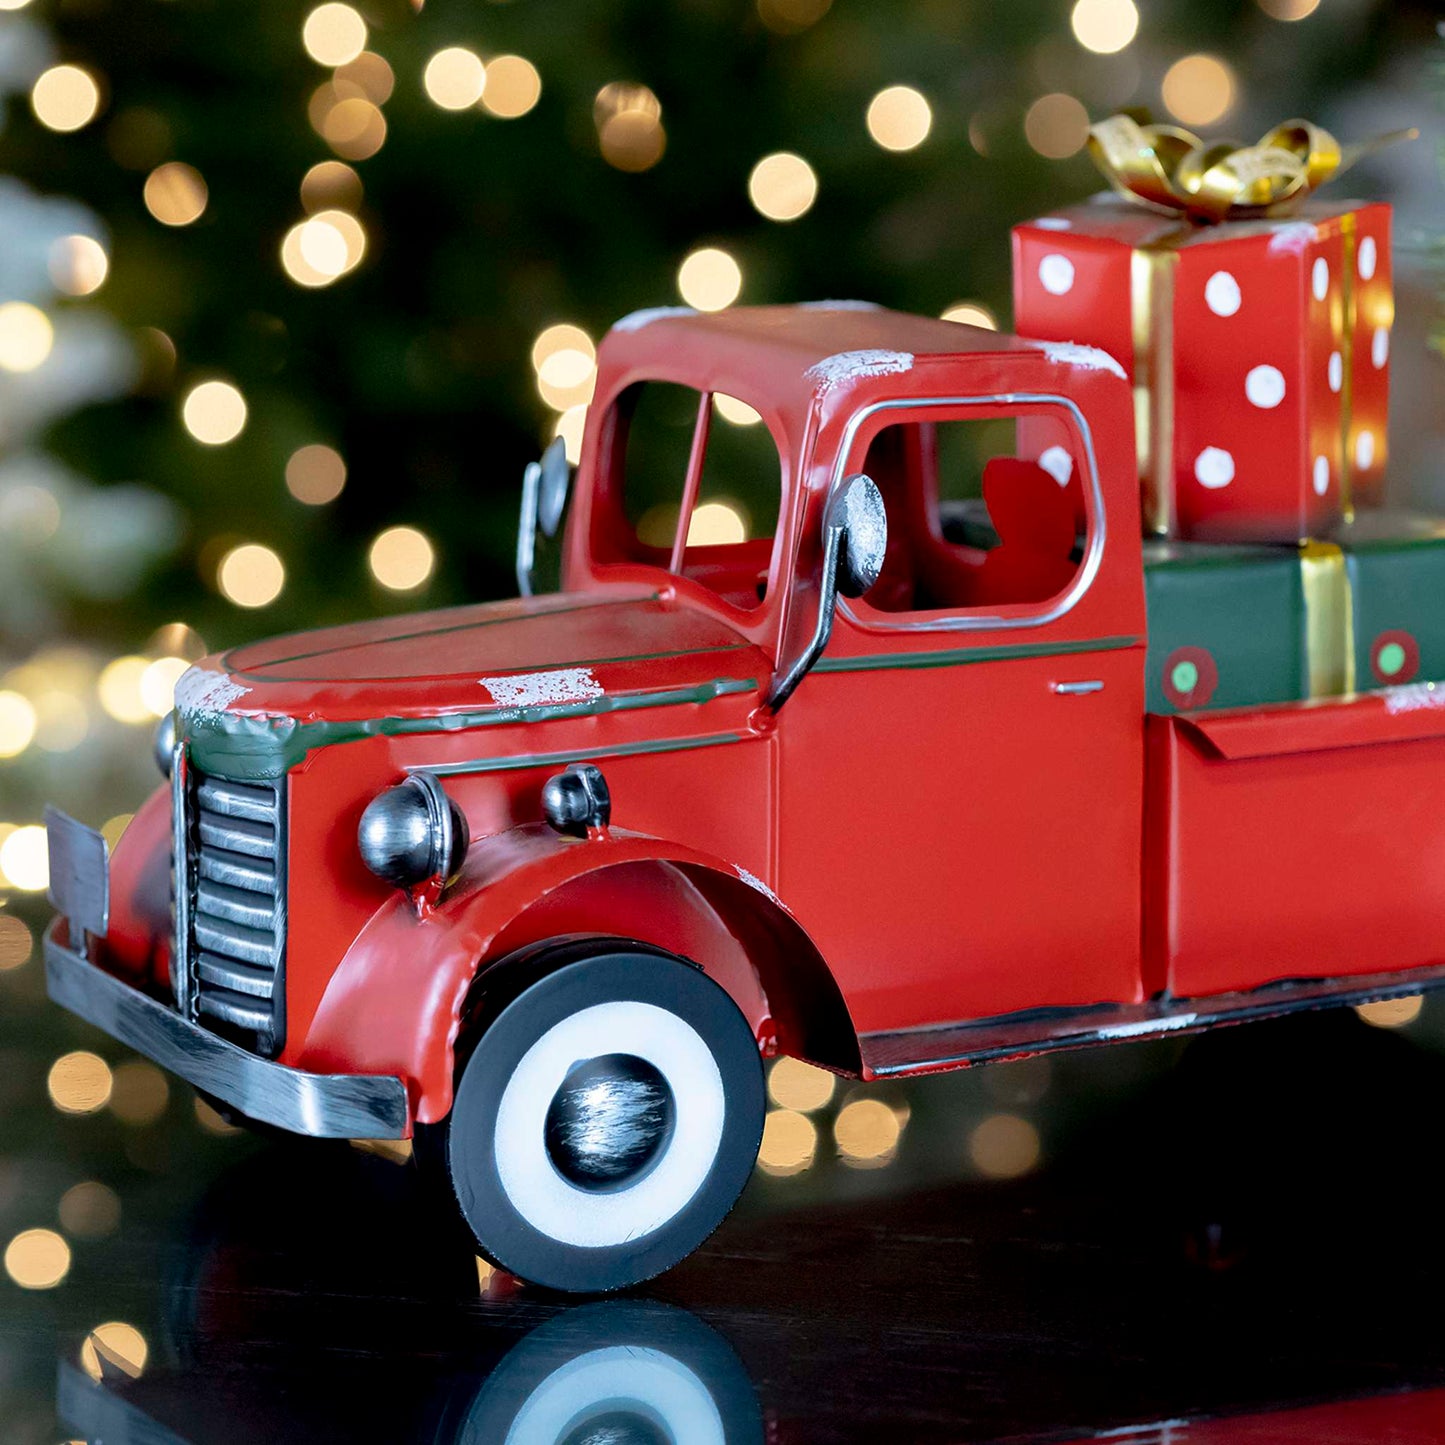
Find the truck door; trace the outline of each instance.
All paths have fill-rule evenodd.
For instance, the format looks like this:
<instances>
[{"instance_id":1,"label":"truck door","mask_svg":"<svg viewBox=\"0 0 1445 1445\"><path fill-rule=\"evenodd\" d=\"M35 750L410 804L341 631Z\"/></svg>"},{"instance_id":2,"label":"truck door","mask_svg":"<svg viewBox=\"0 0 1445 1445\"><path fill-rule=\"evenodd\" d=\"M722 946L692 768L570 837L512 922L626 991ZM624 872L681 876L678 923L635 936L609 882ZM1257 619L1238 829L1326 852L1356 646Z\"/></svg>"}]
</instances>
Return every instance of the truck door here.
<instances>
[{"instance_id":1,"label":"truck door","mask_svg":"<svg viewBox=\"0 0 1445 1445\"><path fill-rule=\"evenodd\" d=\"M1086 1005L1138 998L1144 622L1137 511L1126 507L1106 530L1104 495L1129 498L1133 476L1098 477L1084 412L1065 398L879 402L851 421L837 475L866 470L880 486L889 514L889 549L882 577L864 598L842 604L828 649L779 714L778 887L837 972L860 1031L909 1028L1035 1009Z\"/></svg>"}]
</instances>

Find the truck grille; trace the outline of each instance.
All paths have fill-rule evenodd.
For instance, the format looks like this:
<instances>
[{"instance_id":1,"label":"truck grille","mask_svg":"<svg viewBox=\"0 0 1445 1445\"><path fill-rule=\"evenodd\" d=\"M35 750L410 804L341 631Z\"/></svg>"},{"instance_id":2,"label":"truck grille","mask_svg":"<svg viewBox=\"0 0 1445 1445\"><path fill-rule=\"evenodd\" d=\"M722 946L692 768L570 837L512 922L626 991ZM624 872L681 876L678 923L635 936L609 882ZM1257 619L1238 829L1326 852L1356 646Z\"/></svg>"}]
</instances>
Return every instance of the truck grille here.
<instances>
[{"instance_id":1,"label":"truck grille","mask_svg":"<svg viewBox=\"0 0 1445 1445\"><path fill-rule=\"evenodd\" d=\"M190 1015L262 1054L274 1055L283 1044L285 1016L285 784L234 782L191 770L185 787L188 894L184 911L186 971L183 1005Z\"/></svg>"}]
</instances>

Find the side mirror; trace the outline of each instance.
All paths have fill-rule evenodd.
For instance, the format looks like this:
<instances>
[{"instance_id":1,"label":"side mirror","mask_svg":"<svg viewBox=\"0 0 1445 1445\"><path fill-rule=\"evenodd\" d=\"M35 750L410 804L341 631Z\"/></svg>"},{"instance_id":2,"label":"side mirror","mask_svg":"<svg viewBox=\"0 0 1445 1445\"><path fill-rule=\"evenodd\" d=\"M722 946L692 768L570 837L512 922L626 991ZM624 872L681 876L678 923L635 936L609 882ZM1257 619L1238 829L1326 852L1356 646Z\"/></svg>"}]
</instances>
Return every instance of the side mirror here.
<instances>
[{"instance_id":1,"label":"side mirror","mask_svg":"<svg viewBox=\"0 0 1445 1445\"><path fill-rule=\"evenodd\" d=\"M823 514L823 569L819 591L819 609L813 636L799 657L774 678L765 704L776 713L824 651L831 636L838 594L858 598L878 581L887 551L887 512L876 484L864 473L856 473L841 480L829 496Z\"/></svg>"},{"instance_id":2,"label":"side mirror","mask_svg":"<svg viewBox=\"0 0 1445 1445\"><path fill-rule=\"evenodd\" d=\"M516 546L516 577L520 596L533 596L533 574L535 566L536 538L539 530L549 539L556 536L566 504L571 475L563 439L557 436L545 450L539 462L529 463L524 472L521 507Z\"/></svg>"}]
</instances>

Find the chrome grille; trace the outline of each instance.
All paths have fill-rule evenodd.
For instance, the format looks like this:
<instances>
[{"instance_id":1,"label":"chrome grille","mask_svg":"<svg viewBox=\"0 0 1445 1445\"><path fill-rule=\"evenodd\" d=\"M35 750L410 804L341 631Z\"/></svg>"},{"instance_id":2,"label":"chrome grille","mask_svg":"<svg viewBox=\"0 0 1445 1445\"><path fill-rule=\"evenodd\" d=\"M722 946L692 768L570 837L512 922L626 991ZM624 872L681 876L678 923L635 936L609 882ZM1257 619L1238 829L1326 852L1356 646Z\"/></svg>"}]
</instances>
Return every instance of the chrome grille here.
<instances>
[{"instance_id":1,"label":"chrome grille","mask_svg":"<svg viewBox=\"0 0 1445 1445\"><path fill-rule=\"evenodd\" d=\"M278 1053L284 1037L285 877L285 796L283 783L239 783L191 770L183 788L188 885L185 910L185 988L178 991L178 1000L189 1014L267 1055Z\"/></svg>"}]
</instances>

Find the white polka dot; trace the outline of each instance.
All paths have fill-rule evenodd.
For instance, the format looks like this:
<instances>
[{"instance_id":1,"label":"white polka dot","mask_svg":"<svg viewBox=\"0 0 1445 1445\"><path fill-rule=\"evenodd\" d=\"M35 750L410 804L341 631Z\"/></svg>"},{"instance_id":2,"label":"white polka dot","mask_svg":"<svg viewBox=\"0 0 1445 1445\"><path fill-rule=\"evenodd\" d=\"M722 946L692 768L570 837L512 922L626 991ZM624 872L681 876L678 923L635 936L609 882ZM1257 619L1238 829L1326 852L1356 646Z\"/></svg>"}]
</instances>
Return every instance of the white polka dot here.
<instances>
[{"instance_id":1,"label":"white polka dot","mask_svg":"<svg viewBox=\"0 0 1445 1445\"><path fill-rule=\"evenodd\" d=\"M1314 263L1312 273L1312 284L1313 294L1316 300L1323 302L1328 295L1330 280L1329 264L1324 257L1318 257Z\"/></svg>"},{"instance_id":2,"label":"white polka dot","mask_svg":"<svg viewBox=\"0 0 1445 1445\"><path fill-rule=\"evenodd\" d=\"M1316 457L1313 467L1313 487L1316 494L1323 497L1328 490L1331 478L1331 467L1328 459L1324 454Z\"/></svg>"},{"instance_id":3,"label":"white polka dot","mask_svg":"<svg viewBox=\"0 0 1445 1445\"><path fill-rule=\"evenodd\" d=\"M1373 466L1375 458L1375 439L1373 433L1367 430L1362 430L1357 437L1355 447L1355 458L1356 468L1361 471L1369 470Z\"/></svg>"},{"instance_id":4,"label":"white polka dot","mask_svg":"<svg viewBox=\"0 0 1445 1445\"><path fill-rule=\"evenodd\" d=\"M1222 317L1231 317L1239 311L1242 299L1241 289L1235 277L1227 271L1219 271L1210 276L1205 287L1205 300L1210 310L1215 314Z\"/></svg>"},{"instance_id":5,"label":"white polka dot","mask_svg":"<svg viewBox=\"0 0 1445 1445\"><path fill-rule=\"evenodd\" d=\"M1048 293L1055 296L1063 296L1072 289L1075 279L1075 267L1068 257L1055 253L1044 257L1040 263L1039 270L1040 281Z\"/></svg>"},{"instance_id":6,"label":"white polka dot","mask_svg":"<svg viewBox=\"0 0 1445 1445\"><path fill-rule=\"evenodd\" d=\"M1072 222L1067 218L1055 216L1046 216L1033 221L1034 228L1051 231L1068 231L1072 229Z\"/></svg>"},{"instance_id":7,"label":"white polka dot","mask_svg":"<svg viewBox=\"0 0 1445 1445\"><path fill-rule=\"evenodd\" d=\"M1376 369L1382 369L1388 364L1390 349L1390 334L1388 328L1380 327L1375 330L1372 340L1371 354L1373 364Z\"/></svg>"},{"instance_id":8,"label":"white polka dot","mask_svg":"<svg viewBox=\"0 0 1445 1445\"><path fill-rule=\"evenodd\" d=\"M1072 477L1074 464L1072 456L1063 446L1054 445L1045 450L1038 459L1039 466L1055 479L1061 487L1067 486Z\"/></svg>"},{"instance_id":9,"label":"white polka dot","mask_svg":"<svg viewBox=\"0 0 1445 1445\"><path fill-rule=\"evenodd\" d=\"M1376 272L1378 259L1377 244L1373 238L1367 236L1360 241L1357 255L1358 273L1361 279L1368 281L1372 279Z\"/></svg>"},{"instance_id":10,"label":"white polka dot","mask_svg":"<svg viewBox=\"0 0 1445 1445\"><path fill-rule=\"evenodd\" d=\"M1262 409L1272 409L1280 405L1286 394L1286 382L1283 373L1273 366L1263 365L1254 368L1248 373L1245 386L1247 398L1253 405Z\"/></svg>"},{"instance_id":11,"label":"white polka dot","mask_svg":"<svg viewBox=\"0 0 1445 1445\"><path fill-rule=\"evenodd\" d=\"M1337 393L1341 392L1343 381L1343 359L1339 350L1331 353L1328 364L1328 381L1331 392Z\"/></svg>"},{"instance_id":12,"label":"white polka dot","mask_svg":"<svg viewBox=\"0 0 1445 1445\"><path fill-rule=\"evenodd\" d=\"M1235 464L1232 456L1228 451L1210 446L1201 452L1195 461L1195 475L1201 485L1212 490L1222 488L1230 484L1235 478Z\"/></svg>"}]
</instances>

